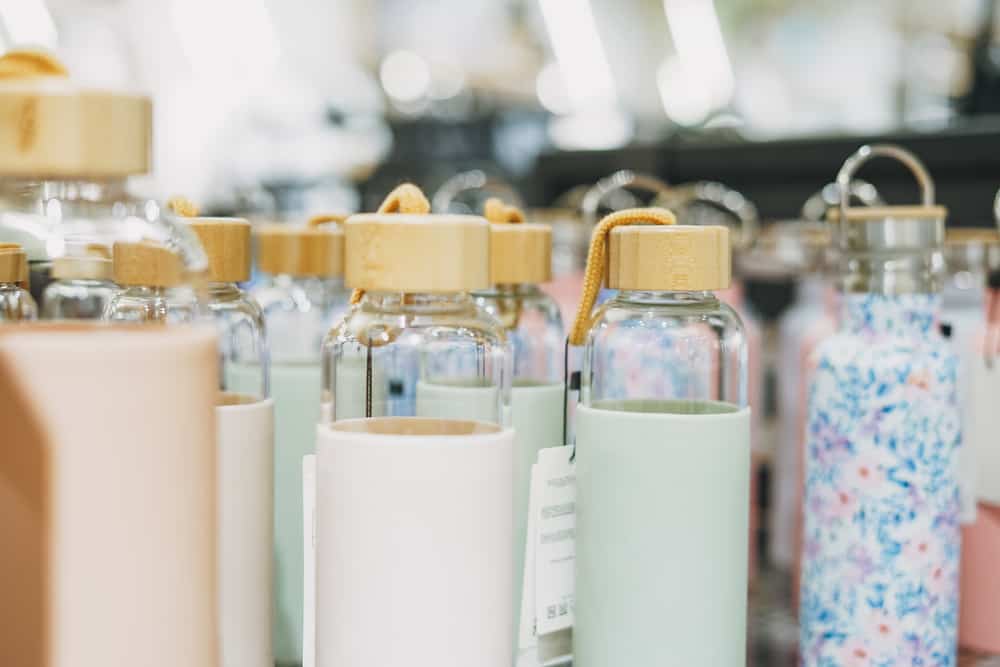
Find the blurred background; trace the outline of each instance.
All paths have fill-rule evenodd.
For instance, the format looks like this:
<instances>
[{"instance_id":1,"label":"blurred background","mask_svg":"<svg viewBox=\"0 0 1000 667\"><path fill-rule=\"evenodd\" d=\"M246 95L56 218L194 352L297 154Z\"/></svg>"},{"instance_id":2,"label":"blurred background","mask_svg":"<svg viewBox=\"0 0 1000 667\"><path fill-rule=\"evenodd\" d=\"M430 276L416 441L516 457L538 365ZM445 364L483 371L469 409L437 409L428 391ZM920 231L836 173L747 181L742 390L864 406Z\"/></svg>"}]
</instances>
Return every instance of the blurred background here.
<instances>
[{"instance_id":1,"label":"blurred background","mask_svg":"<svg viewBox=\"0 0 1000 667\"><path fill-rule=\"evenodd\" d=\"M673 182L712 177L744 191L767 219L795 215L808 195L828 180L861 137L902 138L925 159L964 224L990 224L989 197L969 204L971 181L990 179L998 170L1000 91L999 19L995 0L223 0L0 0L0 49L33 43L53 49L82 84L149 91L156 101L155 174L144 186L156 196L182 192L214 212L250 213L264 218L296 219L320 209L354 210L372 206L402 178L412 179L430 192L458 171L479 167L517 186L529 205L548 205L567 190L624 167L647 171ZM961 152L963 165L948 165Z\"/></svg>"}]
</instances>

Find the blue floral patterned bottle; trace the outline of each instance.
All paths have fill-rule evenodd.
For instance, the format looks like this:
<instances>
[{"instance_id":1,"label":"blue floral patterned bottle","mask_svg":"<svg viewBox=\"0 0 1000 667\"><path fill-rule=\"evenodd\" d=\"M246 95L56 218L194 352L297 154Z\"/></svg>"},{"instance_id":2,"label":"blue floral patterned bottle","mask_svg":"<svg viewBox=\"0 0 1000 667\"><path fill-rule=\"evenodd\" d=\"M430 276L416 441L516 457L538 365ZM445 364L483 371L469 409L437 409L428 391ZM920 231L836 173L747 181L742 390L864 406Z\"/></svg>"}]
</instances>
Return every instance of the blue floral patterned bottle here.
<instances>
[{"instance_id":1,"label":"blue floral patterned bottle","mask_svg":"<svg viewBox=\"0 0 1000 667\"><path fill-rule=\"evenodd\" d=\"M837 217L843 279L843 313L839 332L820 346L810 397L807 425L804 546L800 617L800 657L805 667L926 665L955 666L958 611L958 570L960 553L958 459L961 431L956 395L957 361L939 333L937 323L941 303L937 282L946 211L933 205L933 186L919 160L899 147L865 146L846 162L837 179L843 193L857 168L874 156L898 158L914 172L923 189L923 206L848 208L844 197Z\"/></svg>"}]
</instances>

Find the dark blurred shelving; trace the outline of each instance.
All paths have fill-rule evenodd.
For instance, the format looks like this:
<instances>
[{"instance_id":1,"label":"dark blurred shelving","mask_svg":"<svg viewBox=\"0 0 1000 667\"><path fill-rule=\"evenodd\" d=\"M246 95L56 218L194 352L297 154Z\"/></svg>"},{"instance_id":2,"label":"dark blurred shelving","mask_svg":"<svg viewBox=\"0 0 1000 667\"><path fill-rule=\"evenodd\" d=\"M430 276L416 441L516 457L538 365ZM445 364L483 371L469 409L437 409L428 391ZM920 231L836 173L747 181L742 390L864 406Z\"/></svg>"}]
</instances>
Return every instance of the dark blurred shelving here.
<instances>
[{"instance_id":1,"label":"dark blurred shelving","mask_svg":"<svg viewBox=\"0 0 1000 667\"><path fill-rule=\"evenodd\" d=\"M900 144L915 152L925 163L937 185L937 201L951 209L950 223L957 226L980 226L993 224L992 201L1000 183L1000 116L965 121L959 126L932 132L902 132L878 136L848 136L805 138L764 141L679 137L655 146L633 147L612 151L584 151L547 153L538 158L529 195L536 204L546 204L576 185L590 183L618 169L627 168L656 175L671 184L697 180L717 180L740 191L755 202L765 220L797 218L803 202L825 184L833 180L844 159L864 143L887 142ZM861 176L876 185L888 203L914 203L918 195L912 176L892 161L875 161L863 168Z\"/></svg>"}]
</instances>

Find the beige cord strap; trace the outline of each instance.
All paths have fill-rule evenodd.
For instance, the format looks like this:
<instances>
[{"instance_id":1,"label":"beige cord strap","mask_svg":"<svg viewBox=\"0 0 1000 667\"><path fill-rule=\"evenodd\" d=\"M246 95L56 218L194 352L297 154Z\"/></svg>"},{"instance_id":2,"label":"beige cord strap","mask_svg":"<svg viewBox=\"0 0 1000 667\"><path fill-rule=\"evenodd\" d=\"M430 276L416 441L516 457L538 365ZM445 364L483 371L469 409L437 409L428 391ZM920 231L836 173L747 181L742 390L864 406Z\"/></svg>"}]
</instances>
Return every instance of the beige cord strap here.
<instances>
[{"instance_id":1,"label":"beige cord strap","mask_svg":"<svg viewBox=\"0 0 1000 667\"><path fill-rule=\"evenodd\" d=\"M379 207L377 213L427 214L431 213L431 206L428 200L420 188L410 183L403 183L392 190Z\"/></svg>"},{"instance_id":2,"label":"beige cord strap","mask_svg":"<svg viewBox=\"0 0 1000 667\"><path fill-rule=\"evenodd\" d=\"M38 49L14 49L4 54L0 59L0 80L7 79L25 79L35 77L68 77L68 72L61 62L48 52Z\"/></svg>"},{"instance_id":3,"label":"beige cord strap","mask_svg":"<svg viewBox=\"0 0 1000 667\"><path fill-rule=\"evenodd\" d=\"M332 223L342 224L349 216L345 214L326 213L328 214L317 214L308 219L306 226L312 228L320 226L325 224Z\"/></svg>"},{"instance_id":4,"label":"beige cord strap","mask_svg":"<svg viewBox=\"0 0 1000 667\"><path fill-rule=\"evenodd\" d=\"M525 217L523 213L518 207L510 205L506 205L501 199L492 197L487 199L484 205L484 209L483 216L491 223L525 223Z\"/></svg>"},{"instance_id":5,"label":"beige cord strap","mask_svg":"<svg viewBox=\"0 0 1000 667\"><path fill-rule=\"evenodd\" d=\"M607 240L608 235L614 227L638 224L676 225L676 218L671 211L661 208L635 208L613 212L602 219L595 228L591 240L585 271L582 296L569 337L569 344L576 346L583 345L587 333L589 318L602 284L606 268Z\"/></svg>"},{"instance_id":6,"label":"beige cord strap","mask_svg":"<svg viewBox=\"0 0 1000 667\"><path fill-rule=\"evenodd\" d=\"M167 207L171 212L180 217L189 218L199 216L199 208L192 202L188 199L182 196L173 196L167 202Z\"/></svg>"},{"instance_id":7,"label":"beige cord strap","mask_svg":"<svg viewBox=\"0 0 1000 667\"><path fill-rule=\"evenodd\" d=\"M402 183L389 193L377 210L378 213L394 213L424 215L429 214L431 210L430 203L420 188L410 183ZM355 305L360 302L364 294L363 290L355 289L351 294L350 304Z\"/></svg>"}]
</instances>

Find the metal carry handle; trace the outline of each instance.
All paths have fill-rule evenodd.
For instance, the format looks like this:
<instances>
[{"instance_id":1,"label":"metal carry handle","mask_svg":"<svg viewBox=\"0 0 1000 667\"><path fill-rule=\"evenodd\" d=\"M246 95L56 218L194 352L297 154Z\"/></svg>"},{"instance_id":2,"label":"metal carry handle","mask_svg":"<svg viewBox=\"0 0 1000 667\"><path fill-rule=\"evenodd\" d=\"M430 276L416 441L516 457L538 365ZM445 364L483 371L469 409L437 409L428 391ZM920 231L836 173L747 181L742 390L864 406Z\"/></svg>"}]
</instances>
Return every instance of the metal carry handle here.
<instances>
[{"instance_id":1,"label":"metal carry handle","mask_svg":"<svg viewBox=\"0 0 1000 667\"><path fill-rule=\"evenodd\" d=\"M1000 190L998 190L995 196L993 206L994 220L996 225L1000 228Z\"/></svg>"},{"instance_id":2,"label":"metal carry handle","mask_svg":"<svg viewBox=\"0 0 1000 667\"><path fill-rule=\"evenodd\" d=\"M461 172L447 179L435 192L432 198L432 210L441 213L447 212L456 197L463 192L486 189L498 194L505 202L523 209L523 201L515 189L507 183L489 176L483 170L470 170L472 171Z\"/></svg>"},{"instance_id":3,"label":"metal carry handle","mask_svg":"<svg viewBox=\"0 0 1000 667\"><path fill-rule=\"evenodd\" d=\"M584 222L593 227L597 223L600 206L609 195L620 190L637 190L646 191L658 196L666 194L670 189L667 183L653 176L642 174L629 170L620 170L596 182L585 194L581 203L581 210Z\"/></svg>"},{"instance_id":4,"label":"metal carry handle","mask_svg":"<svg viewBox=\"0 0 1000 667\"><path fill-rule=\"evenodd\" d=\"M750 248L756 241L760 232L760 221L757 207L740 192L719 182L709 181L699 181L680 185L670 189L664 198L668 205L678 202L679 210L693 203L704 203L712 206L738 223L739 234L734 243L734 247L743 250Z\"/></svg>"},{"instance_id":5,"label":"metal carry handle","mask_svg":"<svg viewBox=\"0 0 1000 667\"><path fill-rule=\"evenodd\" d=\"M886 157L900 162L909 169L914 176L921 190L921 202L923 206L933 206L935 202L935 188L932 180L921 160L908 150L894 144L873 144L862 146L846 160L837 175L836 182L839 190L840 202L839 237L842 245L845 240L846 218L851 192L851 183L854 176L861 166L876 157Z\"/></svg>"},{"instance_id":6,"label":"metal carry handle","mask_svg":"<svg viewBox=\"0 0 1000 667\"><path fill-rule=\"evenodd\" d=\"M801 212L802 219L811 222L824 222L827 211L830 207L839 205L839 188L837 183L833 182L828 184L809 198L803 205ZM874 185L861 179L852 179L850 186L850 199L859 201L863 206L880 206L885 204Z\"/></svg>"}]
</instances>

